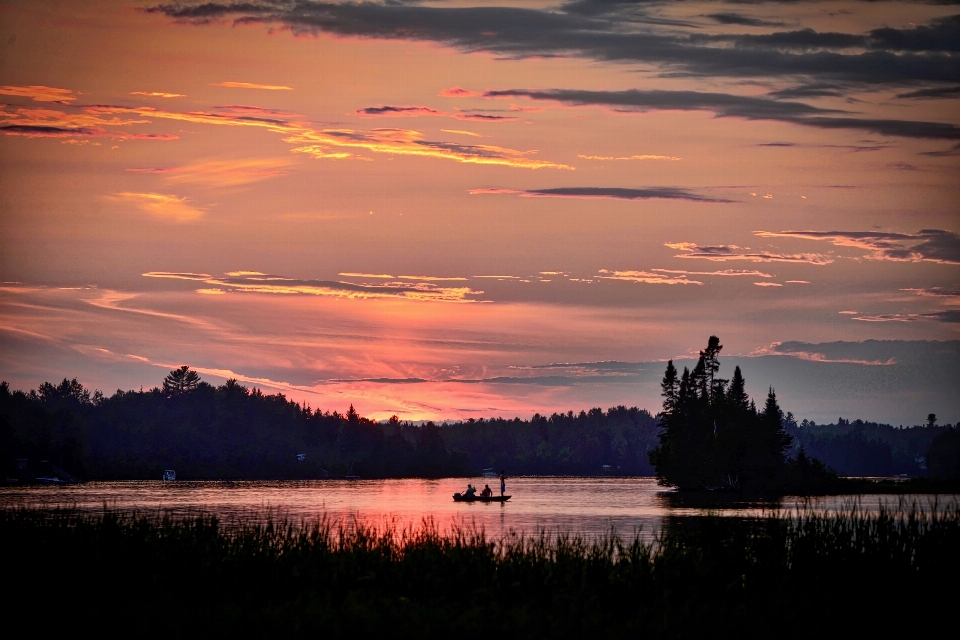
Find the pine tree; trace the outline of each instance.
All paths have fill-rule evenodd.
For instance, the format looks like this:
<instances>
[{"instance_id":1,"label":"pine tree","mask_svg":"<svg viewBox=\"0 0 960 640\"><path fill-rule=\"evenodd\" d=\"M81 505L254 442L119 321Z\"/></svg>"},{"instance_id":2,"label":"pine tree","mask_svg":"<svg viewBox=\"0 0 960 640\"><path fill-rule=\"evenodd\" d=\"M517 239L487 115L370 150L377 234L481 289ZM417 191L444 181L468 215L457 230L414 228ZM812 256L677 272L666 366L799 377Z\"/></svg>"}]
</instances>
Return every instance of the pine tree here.
<instances>
[{"instance_id":1,"label":"pine tree","mask_svg":"<svg viewBox=\"0 0 960 640\"><path fill-rule=\"evenodd\" d=\"M679 395L679 383L677 377L677 370L674 366L671 359L668 363L661 385L663 399L663 414L672 414L676 407Z\"/></svg>"},{"instance_id":2,"label":"pine tree","mask_svg":"<svg viewBox=\"0 0 960 640\"><path fill-rule=\"evenodd\" d=\"M185 365L177 369L172 370L164 379L163 384L163 393L168 397L170 397L182 395L197 388L201 381L198 373L191 370Z\"/></svg>"},{"instance_id":3,"label":"pine tree","mask_svg":"<svg viewBox=\"0 0 960 640\"><path fill-rule=\"evenodd\" d=\"M742 374L740 367L736 366L730 383L729 390L726 397L728 405L738 413L746 413L749 409L749 398L745 389L745 380Z\"/></svg>"}]
</instances>

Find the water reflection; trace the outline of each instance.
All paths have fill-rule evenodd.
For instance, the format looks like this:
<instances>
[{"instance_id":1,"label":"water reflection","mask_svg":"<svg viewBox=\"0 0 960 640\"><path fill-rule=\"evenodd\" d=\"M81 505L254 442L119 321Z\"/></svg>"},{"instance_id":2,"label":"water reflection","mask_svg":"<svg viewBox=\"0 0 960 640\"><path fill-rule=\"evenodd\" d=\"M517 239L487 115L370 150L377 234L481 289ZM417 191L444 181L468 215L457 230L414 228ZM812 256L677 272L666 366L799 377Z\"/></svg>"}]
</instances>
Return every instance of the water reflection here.
<instances>
[{"instance_id":1,"label":"water reflection","mask_svg":"<svg viewBox=\"0 0 960 640\"><path fill-rule=\"evenodd\" d=\"M162 482L158 481L91 482L77 486L0 487L0 506L71 507L95 512L107 508L181 516L201 512L218 515L226 523L269 517L311 521L323 517L378 526L417 527L427 518L443 531L455 526L477 527L496 537L508 532L568 531L592 537L609 532L611 527L626 537L638 532L647 540L662 527L667 517L697 515L707 511L721 515L739 516L802 507L831 511L850 508L855 502L863 512L917 503L929 511L933 496L872 495L859 497L828 496L809 499L788 497L775 501L731 501L729 496L687 496L662 488L651 478L510 478L507 493L514 497L507 503L454 503L451 494L463 490L470 479L323 481ZM958 496L939 496L939 505L956 504Z\"/></svg>"}]
</instances>

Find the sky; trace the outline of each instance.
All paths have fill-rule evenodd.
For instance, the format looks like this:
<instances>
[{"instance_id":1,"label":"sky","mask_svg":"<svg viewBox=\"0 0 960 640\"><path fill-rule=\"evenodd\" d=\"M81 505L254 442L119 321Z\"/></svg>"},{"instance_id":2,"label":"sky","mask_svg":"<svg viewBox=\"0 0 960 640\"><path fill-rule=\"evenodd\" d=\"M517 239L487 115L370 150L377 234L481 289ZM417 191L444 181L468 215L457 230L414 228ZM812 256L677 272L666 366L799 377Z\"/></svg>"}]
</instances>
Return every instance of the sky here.
<instances>
[{"instance_id":1,"label":"sky","mask_svg":"<svg viewBox=\"0 0 960 640\"><path fill-rule=\"evenodd\" d=\"M752 2L388 0L362 3L272 0L183 2L124 0L53 2L0 2L0 377L21 390L67 377L104 391L157 387L168 369L187 364L216 386L230 377L318 408L414 420L520 416L624 405L659 410L659 381L668 358L690 367L711 334L721 337L723 375L738 364L759 401L772 384L784 410L821 423L843 416L913 426L935 412L942 423L960 421L960 8L953 2Z\"/></svg>"}]
</instances>

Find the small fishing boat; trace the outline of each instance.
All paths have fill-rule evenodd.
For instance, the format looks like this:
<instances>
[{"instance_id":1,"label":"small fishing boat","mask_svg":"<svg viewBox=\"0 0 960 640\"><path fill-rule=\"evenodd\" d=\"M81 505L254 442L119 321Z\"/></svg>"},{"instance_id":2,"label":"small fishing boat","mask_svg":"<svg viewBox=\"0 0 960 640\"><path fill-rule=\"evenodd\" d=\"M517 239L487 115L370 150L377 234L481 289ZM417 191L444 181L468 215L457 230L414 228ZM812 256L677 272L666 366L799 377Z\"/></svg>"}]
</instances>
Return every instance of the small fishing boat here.
<instances>
[{"instance_id":1,"label":"small fishing boat","mask_svg":"<svg viewBox=\"0 0 960 640\"><path fill-rule=\"evenodd\" d=\"M484 497L477 495L467 497L458 492L453 495L453 500L456 502L505 502L511 498L509 495Z\"/></svg>"}]
</instances>

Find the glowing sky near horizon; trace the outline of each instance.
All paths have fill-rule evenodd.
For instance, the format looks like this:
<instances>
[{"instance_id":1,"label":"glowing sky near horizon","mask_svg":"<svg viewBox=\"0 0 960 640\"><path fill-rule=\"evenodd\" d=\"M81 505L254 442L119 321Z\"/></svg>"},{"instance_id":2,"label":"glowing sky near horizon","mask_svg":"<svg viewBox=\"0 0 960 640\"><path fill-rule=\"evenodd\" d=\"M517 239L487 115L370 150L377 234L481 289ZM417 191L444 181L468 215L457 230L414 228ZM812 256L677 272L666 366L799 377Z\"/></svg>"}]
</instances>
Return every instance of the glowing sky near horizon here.
<instances>
[{"instance_id":1,"label":"glowing sky near horizon","mask_svg":"<svg viewBox=\"0 0 960 640\"><path fill-rule=\"evenodd\" d=\"M509 416L624 404L657 409L656 362L695 353L712 333L741 361L775 353L784 365L890 368L910 355L878 342L856 357L810 348L776 351L775 343L914 341L918 355L933 341L960 340L960 17L956 6L918 2L561 2L405 1L361 4L254 0L248 3L114 0L102 2L7 2L0 11L0 377L21 389L66 376L105 390L156 386L167 368L188 363L215 385L230 377L331 410L354 405L365 416L422 419ZM782 387L783 406L805 417L847 415L899 422L935 410L946 422L960 419L957 397L877 403L880 392L799 396ZM611 363L650 363L648 377ZM755 394L768 384L744 367ZM960 383L960 371L948 362L945 375Z\"/></svg>"}]
</instances>

